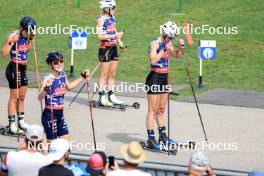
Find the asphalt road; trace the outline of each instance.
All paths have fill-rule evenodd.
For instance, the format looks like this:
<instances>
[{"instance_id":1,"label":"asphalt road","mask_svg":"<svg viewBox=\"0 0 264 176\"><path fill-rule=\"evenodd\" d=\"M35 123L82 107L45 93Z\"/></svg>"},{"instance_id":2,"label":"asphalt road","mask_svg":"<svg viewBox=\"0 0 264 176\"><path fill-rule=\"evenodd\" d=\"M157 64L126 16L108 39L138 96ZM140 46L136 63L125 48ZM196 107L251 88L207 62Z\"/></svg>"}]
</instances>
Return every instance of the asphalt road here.
<instances>
[{"instance_id":1,"label":"asphalt road","mask_svg":"<svg viewBox=\"0 0 264 176\"><path fill-rule=\"evenodd\" d=\"M263 119L264 109L243 107L204 104L200 104L200 108L210 145L204 146L209 161L213 167L230 169L249 170L257 169L263 171L264 159L264 136ZM145 121L147 110L147 102L145 98L120 97L128 103L139 102L141 106L140 110L132 109L128 109L124 112L111 110L93 109L96 138L99 149L105 149L106 154L119 156L119 147L124 143L128 143L134 140L141 141L146 139ZM69 108L67 106L75 94L70 92L66 94L65 111L65 115L73 142L73 151L81 153L91 153L93 148L90 144L93 142L91 125L87 102L87 94L82 93L74 104ZM179 142L185 142L188 140L193 140L199 145L204 139L202 130L195 104L183 102L173 102L172 100L170 117L171 137ZM40 104L37 100L37 89L28 89L25 109L27 122L41 124L40 117L41 117ZM187 164L191 151L180 150L176 156L169 156L166 154L147 152L148 160L166 162L180 164ZM7 102L9 94L9 89L4 87L0 87L1 96L0 101L1 106L0 117L1 124L7 124ZM18 146L16 138L0 136L0 146Z\"/></svg>"}]
</instances>

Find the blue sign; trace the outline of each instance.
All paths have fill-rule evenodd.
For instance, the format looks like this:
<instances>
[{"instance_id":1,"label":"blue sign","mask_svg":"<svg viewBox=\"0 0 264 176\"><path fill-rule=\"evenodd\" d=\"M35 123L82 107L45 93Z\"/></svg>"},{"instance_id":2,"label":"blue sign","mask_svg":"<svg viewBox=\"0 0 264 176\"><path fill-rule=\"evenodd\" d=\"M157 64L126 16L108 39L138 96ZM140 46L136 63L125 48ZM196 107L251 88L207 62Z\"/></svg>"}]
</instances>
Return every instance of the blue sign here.
<instances>
[{"instance_id":1,"label":"blue sign","mask_svg":"<svg viewBox=\"0 0 264 176\"><path fill-rule=\"evenodd\" d=\"M69 36L68 45L69 43L69 48L78 49L86 49L87 47L87 33L85 32L79 33L75 31L70 33L72 34Z\"/></svg>"},{"instance_id":2,"label":"blue sign","mask_svg":"<svg viewBox=\"0 0 264 176\"><path fill-rule=\"evenodd\" d=\"M216 59L216 41L214 40L200 40L199 43L199 58L203 60L210 59Z\"/></svg>"},{"instance_id":3,"label":"blue sign","mask_svg":"<svg viewBox=\"0 0 264 176\"><path fill-rule=\"evenodd\" d=\"M216 59L216 47L199 47L199 58L202 59Z\"/></svg>"}]
</instances>

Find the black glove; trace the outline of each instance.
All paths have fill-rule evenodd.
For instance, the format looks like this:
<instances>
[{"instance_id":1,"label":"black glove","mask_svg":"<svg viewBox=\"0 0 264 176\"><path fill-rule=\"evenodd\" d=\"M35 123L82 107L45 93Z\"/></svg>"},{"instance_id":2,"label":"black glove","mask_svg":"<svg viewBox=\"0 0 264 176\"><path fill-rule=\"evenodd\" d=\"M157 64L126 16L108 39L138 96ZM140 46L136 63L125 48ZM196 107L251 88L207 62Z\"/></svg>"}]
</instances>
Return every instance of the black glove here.
<instances>
[{"instance_id":1,"label":"black glove","mask_svg":"<svg viewBox=\"0 0 264 176\"><path fill-rule=\"evenodd\" d=\"M81 76L85 79L89 76L90 72L89 69L84 70L81 74Z\"/></svg>"}]
</instances>

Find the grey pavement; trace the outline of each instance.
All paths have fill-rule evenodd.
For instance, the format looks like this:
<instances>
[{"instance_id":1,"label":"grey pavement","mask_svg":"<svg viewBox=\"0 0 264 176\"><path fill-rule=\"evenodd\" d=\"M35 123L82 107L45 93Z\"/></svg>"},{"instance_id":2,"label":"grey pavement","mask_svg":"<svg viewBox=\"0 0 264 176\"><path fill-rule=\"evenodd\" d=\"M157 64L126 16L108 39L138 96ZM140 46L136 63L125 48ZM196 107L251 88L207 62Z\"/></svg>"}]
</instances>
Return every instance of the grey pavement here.
<instances>
[{"instance_id":1,"label":"grey pavement","mask_svg":"<svg viewBox=\"0 0 264 176\"><path fill-rule=\"evenodd\" d=\"M249 107L254 108L260 108L264 109L264 93L261 92L249 91L233 90L225 89L214 89L202 94L196 95L198 103L209 104L221 105L232 106ZM193 102L194 104L194 100L193 96L190 96L182 98L177 101L185 102Z\"/></svg>"},{"instance_id":2,"label":"grey pavement","mask_svg":"<svg viewBox=\"0 0 264 176\"><path fill-rule=\"evenodd\" d=\"M136 97L145 98L146 96L146 95L142 89L138 89L137 92L127 91L129 90L120 91L120 93L115 93L120 96L132 97ZM8 83L5 76L5 70L1 70L0 68L0 87L7 87L8 85ZM116 84L117 87L127 87L127 88L132 86L136 87L136 84L143 85L143 83L134 83L117 81ZM93 93L97 91L98 84L97 86L97 79L91 78L91 81L90 79L89 83L92 88L91 89L92 94ZM37 82L36 73L34 72L28 72L29 80L29 84L32 84ZM172 93L179 93L179 90L187 86L185 85L177 85L172 87ZM78 91L82 86L83 85L79 85L77 88L72 91L73 92L78 92ZM40 79L43 79L46 74L47 73L40 73ZM87 92L87 89L85 88L80 92L84 93Z\"/></svg>"},{"instance_id":3,"label":"grey pavement","mask_svg":"<svg viewBox=\"0 0 264 176\"><path fill-rule=\"evenodd\" d=\"M202 94L196 95L197 97L198 103L209 104L219 105L234 106L244 107L257 108L264 108L264 93L260 92L250 91L232 90L226 89L222 89L218 89L210 90ZM145 98L146 94L140 89L135 92L124 91L116 94L120 96L132 97ZM7 87L8 83L5 77L5 71L0 69L0 87ZM188 86L189 85L177 85L172 87L172 92L178 94L180 90ZM97 80L92 78L90 81L91 90L92 94L96 90L97 86ZM194 103L194 99L193 96L187 96L180 99L176 101L185 102L190 102ZM37 82L36 78L36 74L33 72L29 72L29 83ZM117 81L116 85L127 85L124 87L134 86L138 83L133 83ZM71 92L76 92L80 89L82 84L75 89ZM40 73L40 77L43 78L46 73ZM85 87L81 92L84 93L88 91ZM141 82L141 87L143 84Z\"/></svg>"},{"instance_id":4,"label":"grey pavement","mask_svg":"<svg viewBox=\"0 0 264 176\"><path fill-rule=\"evenodd\" d=\"M206 154L208 155L209 161L213 167L231 169L247 170L247 171L255 169L263 171L264 159L264 136L263 119L264 109L243 107L215 105L207 104L200 104L200 108L210 145L204 146ZM119 156L119 148L121 144L128 143L133 140L141 141L146 139L145 121L147 110L147 102L146 98L142 98L120 97L130 104L136 101L140 102L141 106L140 110L129 109L125 112L99 109L93 109L96 138L99 149L105 149L106 154ZM78 147L73 147L73 152L84 153L91 153L92 134L90 117L88 107L87 94L81 93L76 102L70 107L66 106L76 93L67 92L65 99L65 117L69 127L71 136L75 144L79 141ZM196 108L194 103L177 102L171 101L170 125L171 129L171 137L179 142L185 142L188 140L194 140L199 145L204 140L200 122L198 117ZM28 122L33 123L41 124L40 115L41 117L40 104L37 100L37 89L28 89L25 106L26 118ZM165 162L179 164L187 164L191 151L180 150L176 156L169 156L166 154L147 152L148 160ZM1 106L0 117L1 124L7 124L7 102L9 94L9 89L4 87L0 87L1 96L0 101ZM0 146L18 146L16 138L0 136ZM84 145L88 149L84 151ZM97 99L97 95L93 98Z\"/></svg>"}]
</instances>

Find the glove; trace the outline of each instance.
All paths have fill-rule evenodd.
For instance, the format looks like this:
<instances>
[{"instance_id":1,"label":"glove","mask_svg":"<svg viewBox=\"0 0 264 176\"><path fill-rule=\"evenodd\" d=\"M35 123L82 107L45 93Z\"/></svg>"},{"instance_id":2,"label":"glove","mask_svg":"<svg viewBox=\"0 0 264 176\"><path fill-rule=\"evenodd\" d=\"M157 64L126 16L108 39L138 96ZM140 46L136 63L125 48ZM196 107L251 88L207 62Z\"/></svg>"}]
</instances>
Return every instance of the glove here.
<instances>
[{"instance_id":1,"label":"glove","mask_svg":"<svg viewBox=\"0 0 264 176\"><path fill-rule=\"evenodd\" d=\"M127 46L122 43L124 42L119 43L119 44L121 52L126 52L127 50Z\"/></svg>"},{"instance_id":2,"label":"glove","mask_svg":"<svg viewBox=\"0 0 264 176\"><path fill-rule=\"evenodd\" d=\"M179 47L182 49L184 49L184 43L185 43L183 39L179 39L178 42Z\"/></svg>"},{"instance_id":3,"label":"glove","mask_svg":"<svg viewBox=\"0 0 264 176\"><path fill-rule=\"evenodd\" d=\"M90 72L89 69L84 70L81 74L81 76L85 79L89 76Z\"/></svg>"}]
</instances>

